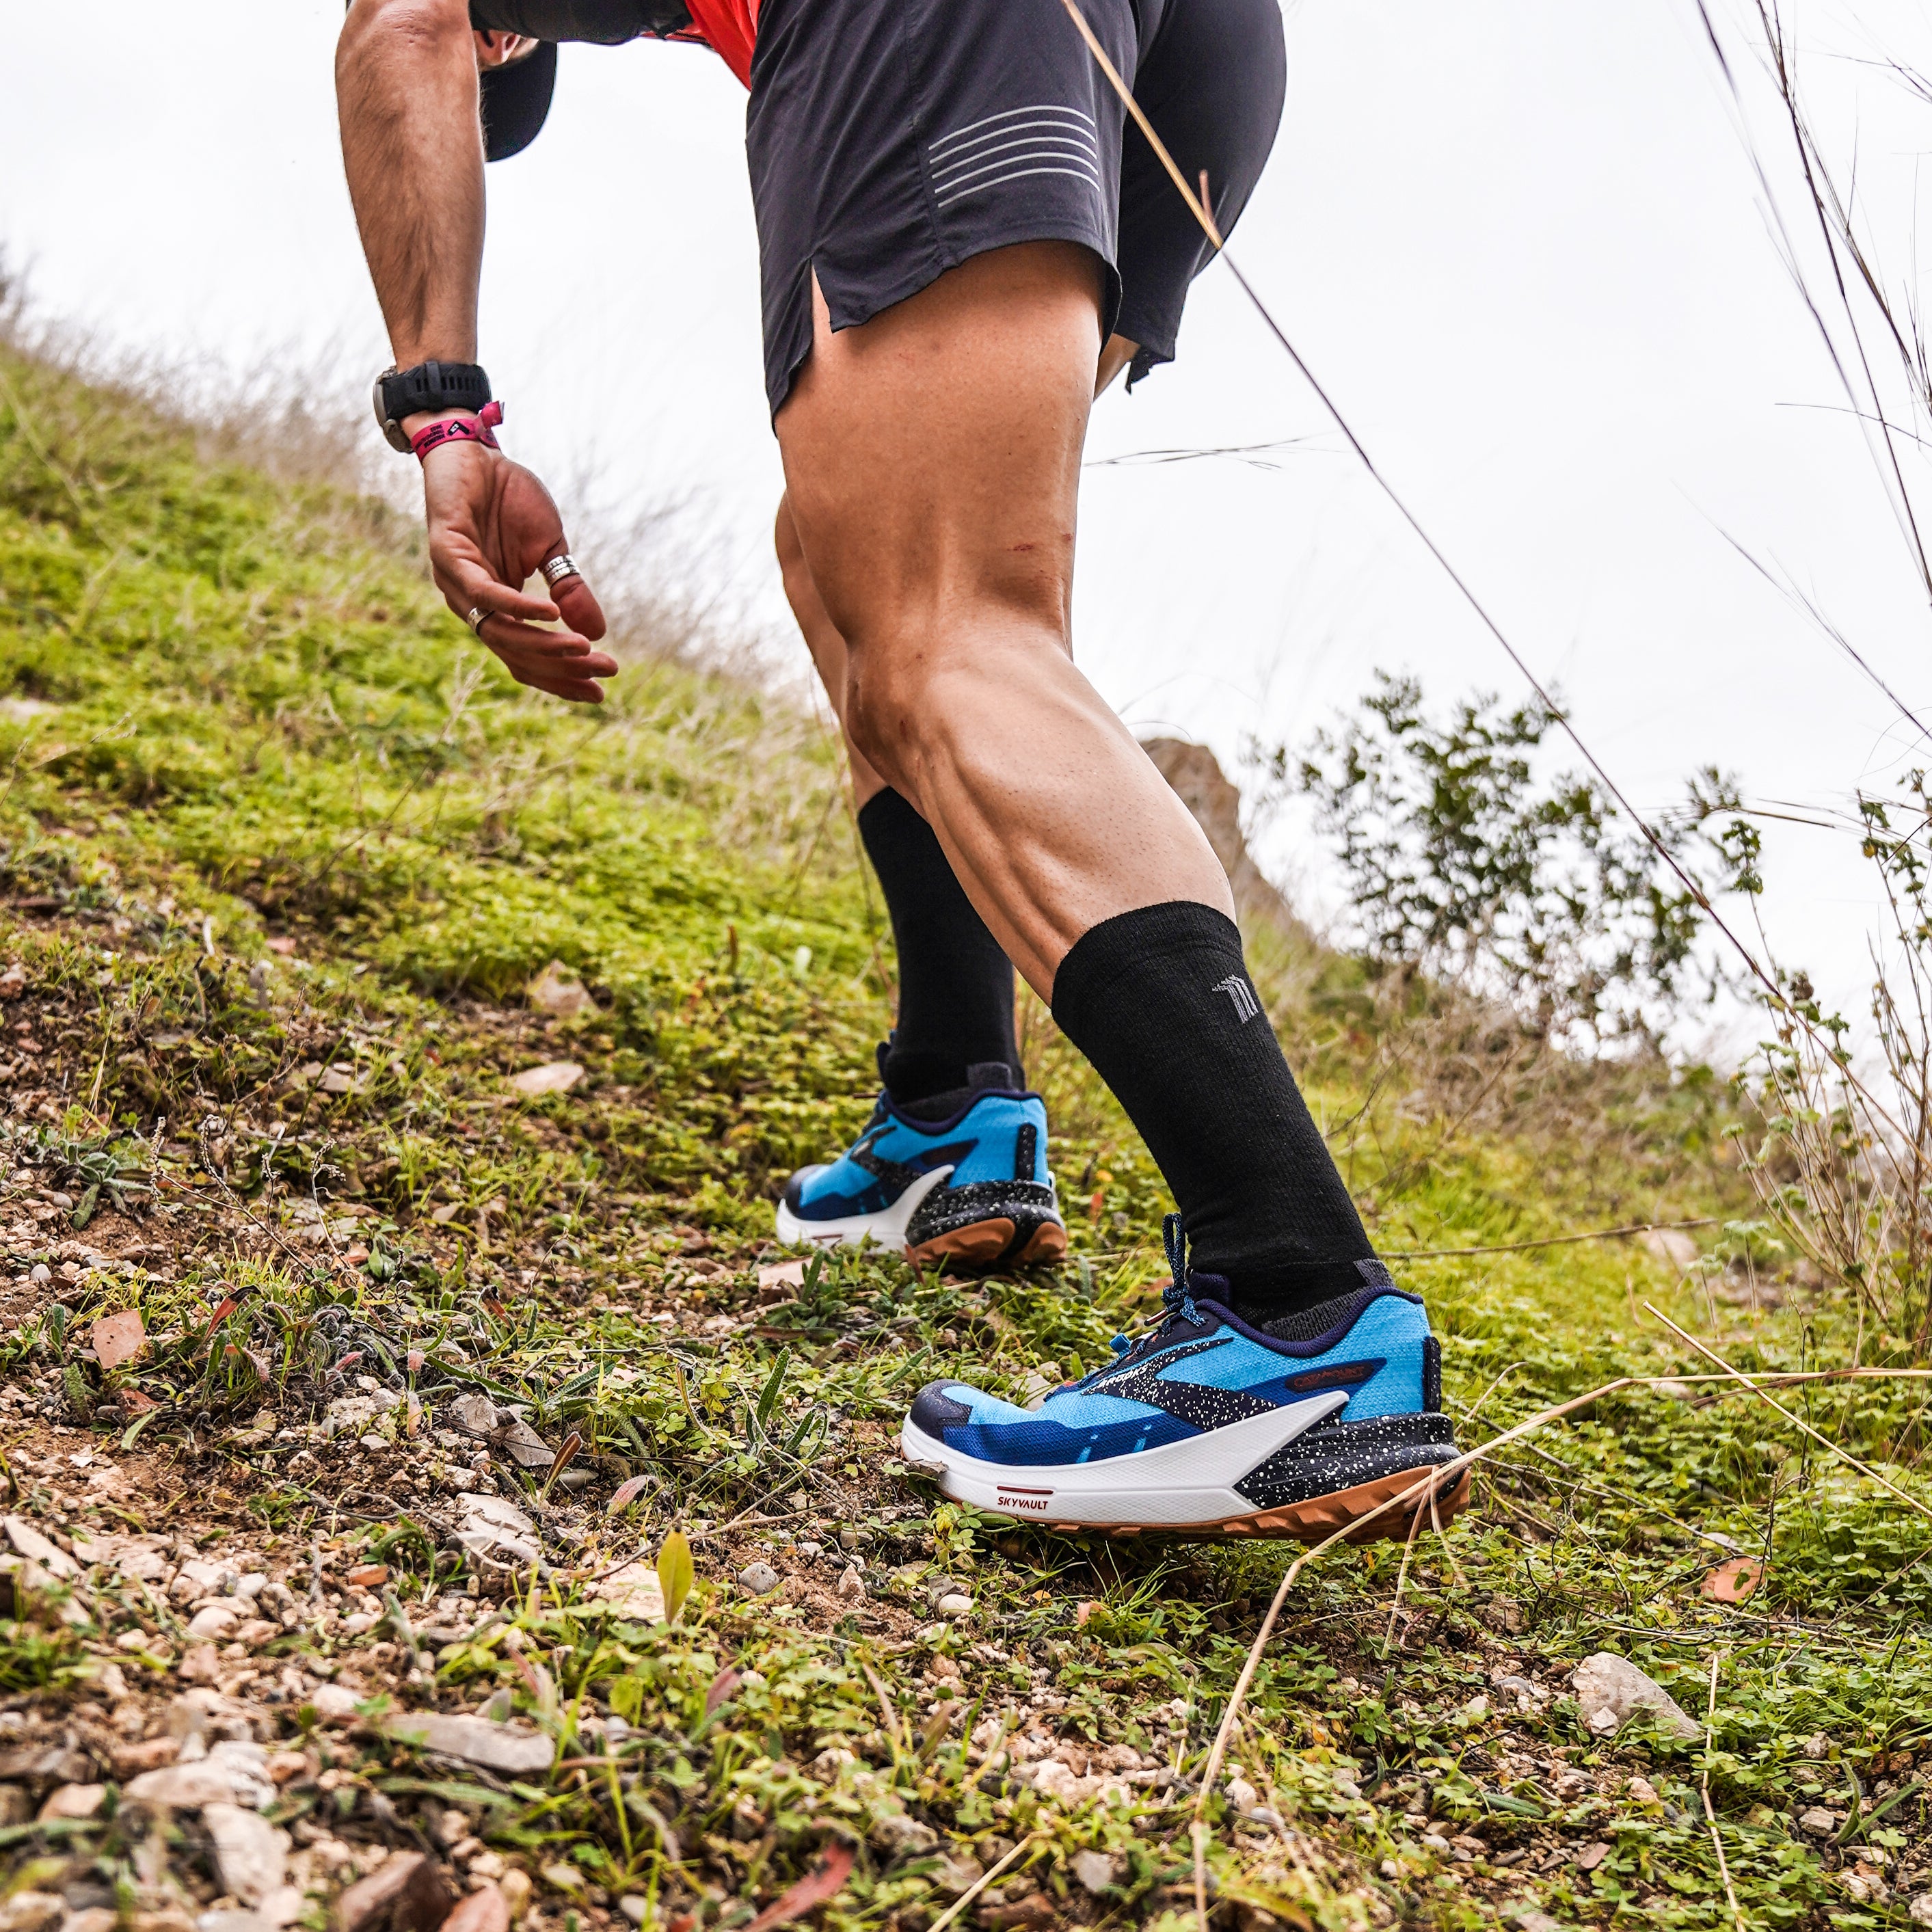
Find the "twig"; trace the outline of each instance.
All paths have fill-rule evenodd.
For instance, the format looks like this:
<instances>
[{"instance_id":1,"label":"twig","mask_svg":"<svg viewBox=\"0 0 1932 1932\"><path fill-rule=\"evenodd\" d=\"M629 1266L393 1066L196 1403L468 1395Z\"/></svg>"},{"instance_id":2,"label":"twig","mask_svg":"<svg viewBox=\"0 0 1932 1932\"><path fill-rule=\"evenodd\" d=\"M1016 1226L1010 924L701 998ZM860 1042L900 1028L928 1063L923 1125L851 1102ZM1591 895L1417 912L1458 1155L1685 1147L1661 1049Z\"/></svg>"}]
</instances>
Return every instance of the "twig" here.
<instances>
[{"instance_id":1,"label":"twig","mask_svg":"<svg viewBox=\"0 0 1932 1932\"><path fill-rule=\"evenodd\" d=\"M1730 1874L1709 1792L1710 1766L1716 1695L1722 1652L1714 1652L1710 1660L1710 1678L1706 1731L1704 1760L1700 1786L1702 1803L1727 1898L1738 1932L1746 1932L1745 1922Z\"/></svg>"},{"instance_id":2,"label":"twig","mask_svg":"<svg viewBox=\"0 0 1932 1932\"><path fill-rule=\"evenodd\" d=\"M1407 1261L1519 1251L1629 1236L1652 1232L1670 1231L1715 1225L1722 1217L1708 1216L1666 1223L1648 1222L1529 1240L1465 1247L1405 1251L1382 1251L1382 1258L1387 1261Z\"/></svg>"},{"instance_id":3,"label":"twig","mask_svg":"<svg viewBox=\"0 0 1932 1932\"><path fill-rule=\"evenodd\" d=\"M932 1924L928 1932L940 1932L973 1902L980 1892L1024 1852L1037 1842L1042 1834L1036 1832L1022 1840L962 1894Z\"/></svg>"},{"instance_id":4,"label":"twig","mask_svg":"<svg viewBox=\"0 0 1932 1932\"><path fill-rule=\"evenodd\" d=\"M1932 1520L1932 1508L1848 1452L1834 1441L1774 1400L1760 1383L1734 1368L1715 1352L1647 1302L1642 1306L1678 1337L1766 1403L1770 1407L1853 1469L1872 1480L1923 1516ZM1878 1376L1912 1375L1912 1371L1870 1371Z\"/></svg>"}]
</instances>

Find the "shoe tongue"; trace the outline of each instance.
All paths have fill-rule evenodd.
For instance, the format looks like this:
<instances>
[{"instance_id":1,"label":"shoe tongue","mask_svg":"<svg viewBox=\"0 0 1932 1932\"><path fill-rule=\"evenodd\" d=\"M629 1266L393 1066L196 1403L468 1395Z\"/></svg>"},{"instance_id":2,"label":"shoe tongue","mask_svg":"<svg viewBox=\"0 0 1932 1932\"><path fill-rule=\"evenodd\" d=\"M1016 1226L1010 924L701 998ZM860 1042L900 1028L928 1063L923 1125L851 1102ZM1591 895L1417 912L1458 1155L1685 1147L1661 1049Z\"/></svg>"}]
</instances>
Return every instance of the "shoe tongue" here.
<instances>
[{"instance_id":1,"label":"shoe tongue","mask_svg":"<svg viewBox=\"0 0 1932 1932\"><path fill-rule=\"evenodd\" d=\"M1232 1284L1226 1276L1192 1270L1188 1276L1187 1290L1196 1302L1205 1300L1231 1310L1233 1305Z\"/></svg>"}]
</instances>

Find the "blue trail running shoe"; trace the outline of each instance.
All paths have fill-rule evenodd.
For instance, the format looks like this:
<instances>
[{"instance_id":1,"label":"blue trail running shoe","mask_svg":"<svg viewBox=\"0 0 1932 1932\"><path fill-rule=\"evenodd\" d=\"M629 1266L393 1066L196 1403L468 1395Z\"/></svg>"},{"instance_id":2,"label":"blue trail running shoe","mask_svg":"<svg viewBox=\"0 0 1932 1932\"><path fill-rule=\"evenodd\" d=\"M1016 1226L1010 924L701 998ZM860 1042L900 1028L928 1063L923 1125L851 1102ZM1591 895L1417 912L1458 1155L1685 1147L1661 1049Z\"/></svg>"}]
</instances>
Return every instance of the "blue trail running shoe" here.
<instances>
[{"instance_id":1,"label":"blue trail running shoe","mask_svg":"<svg viewBox=\"0 0 1932 1932\"><path fill-rule=\"evenodd\" d=\"M1256 1329L1212 1298L1228 1290L1220 1276L1186 1274L1179 1216L1168 1217L1167 1247L1175 1270L1161 1325L1135 1345L1116 1337L1114 1360L1026 1410L958 1382L932 1382L916 1396L902 1432L906 1461L937 1478L946 1495L984 1510L1065 1529L1295 1538L1312 1543L1345 1529L1352 1543L1408 1536L1413 1523L1448 1522L1468 1498L1466 1466L1399 1507L1392 1500L1457 1456L1450 1421L1442 1412L1440 1354L1419 1297L1398 1290L1379 1262L1362 1263L1363 1288Z\"/></svg>"},{"instance_id":2,"label":"blue trail running shoe","mask_svg":"<svg viewBox=\"0 0 1932 1932\"><path fill-rule=\"evenodd\" d=\"M999 1062L973 1066L968 1088L918 1104L915 1115L882 1092L866 1127L852 1147L834 1162L808 1166L793 1174L776 1211L776 1234L782 1243L861 1245L868 1240L901 1250L916 1266L944 1259L979 1267L1051 1262L1064 1254L1066 1238L1046 1159L1047 1117L1040 1096L1018 1088L1015 1070Z\"/></svg>"}]
</instances>

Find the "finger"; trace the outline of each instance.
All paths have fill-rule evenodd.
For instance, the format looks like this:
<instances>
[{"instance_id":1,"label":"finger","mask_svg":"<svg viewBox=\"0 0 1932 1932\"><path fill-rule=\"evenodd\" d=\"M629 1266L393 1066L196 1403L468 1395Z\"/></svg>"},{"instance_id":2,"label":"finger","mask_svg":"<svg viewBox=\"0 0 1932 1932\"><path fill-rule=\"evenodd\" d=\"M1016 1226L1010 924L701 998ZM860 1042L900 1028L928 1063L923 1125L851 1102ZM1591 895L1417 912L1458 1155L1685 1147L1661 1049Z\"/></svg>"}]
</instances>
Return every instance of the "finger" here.
<instances>
[{"instance_id":1,"label":"finger","mask_svg":"<svg viewBox=\"0 0 1932 1932\"><path fill-rule=\"evenodd\" d=\"M583 575L574 575L563 578L554 588L554 595L564 620L578 632L592 640L601 640L607 633L608 624L600 604Z\"/></svg>"},{"instance_id":2,"label":"finger","mask_svg":"<svg viewBox=\"0 0 1932 1932\"><path fill-rule=\"evenodd\" d=\"M482 640L500 655L529 656L549 660L572 659L593 656L615 670L615 660L594 650L590 641L572 632L530 627L508 618L491 616L484 618L478 632Z\"/></svg>"},{"instance_id":3,"label":"finger","mask_svg":"<svg viewBox=\"0 0 1932 1932\"><path fill-rule=\"evenodd\" d=\"M551 590L566 622L590 639L602 639L608 627L598 602L580 570L553 582ZM569 554L568 544L561 536L551 545L543 561L545 564Z\"/></svg>"},{"instance_id":4,"label":"finger","mask_svg":"<svg viewBox=\"0 0 1932 1932\"><path fill-rule=\"evenodd\" d=\"M528 663L514 663L506 656L503 666L518 684L526 684L532 692L544 692L578 705L601 705L604 699L604 687L576 661L531 661Z\"/></svg>"},{"instance_id":5,"label":"finger","mask_svg":"<svg viewBox=\"0 0 1932 1932\"><path fill-rule=\"evenodd\" d=\"M536 622L556 622L561 615L554 603L500 583L481 565L461 557L448 556L438 560L434 577L451 609L466 622L468 612L473 608L494 615Z\"/></svg>"}]
</instances>

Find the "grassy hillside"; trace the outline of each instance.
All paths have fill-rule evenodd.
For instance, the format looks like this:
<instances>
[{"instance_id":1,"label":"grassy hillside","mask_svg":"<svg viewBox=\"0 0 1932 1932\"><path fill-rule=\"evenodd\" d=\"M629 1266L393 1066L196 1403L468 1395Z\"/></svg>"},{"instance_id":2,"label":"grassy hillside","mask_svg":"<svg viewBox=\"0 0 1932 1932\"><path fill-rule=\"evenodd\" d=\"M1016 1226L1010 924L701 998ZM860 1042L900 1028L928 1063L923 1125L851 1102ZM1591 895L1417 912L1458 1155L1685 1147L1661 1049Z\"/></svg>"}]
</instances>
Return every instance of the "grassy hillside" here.
<instances>
[{"instance_id":1,"label":"grassy hillside","mask_svg":"<svg viewBox=\"0 0 1932 1932\"><path fill-rule=\"evenodd\" d=\"M25 984L7 1012L9 1454L19 1508L86 1557L88 1530L250 1550L301 1606L240 1658L199 1653L170 1600L90 1580L69 1623L30 1597L0 1628L0 1681L31 1736L94 1736L106 1783L127 1778L106 1719L136 1736L198 1674L267 1738L308 1750L272 1814L349 1848L308 1889L315 1923L346 1870L440 1836L448 1808L534 1886L528 1924L742 1924L839 1844L855 1860L823 1924L931 1927L980 1871L1022 1849L966 1916L988 1926L1192 1918L1189 1825L1207 1748L1287 1553L1053 1537L945 1505L890 1458L898 1418L923 1379L956 1372L1012 1392L1092 1364L1154 1304L1162 1190L1131 1130L1029 1000L1026 1056L1050 1100L1075 1253L1057 1275L947 1281L872 1256L774 1274L769 1205L788 1171L847 1138L866 1112L893 968L830 742L787 705L634 641L609 706L590 716L515 692L428 588L410 528L368 501L203 459L193 428L16 351L0 355L0 938ZM1760 1405L1683 1381L1630 1388L1498 1456L1448 1538L1330 1553L1302 1576L1261 1662L1228 1778L1207 1799L1217 1924L1476 1925L1533 1910L1561 1920L1732 1924L1702 1790L1748 1922L1877 1924L1932 1882L1916 1755L1932 1745L1926 1522ZM1727 1097L1708 1076L1570 1066L1426 988L1394 1006L1348 961L1261 933L1261 982L1381 1245L1430 1300L1469 1442L1618 1376L1676 1377L1694 1364L1638 1307L1646 1297L1754 1370L1840 1366L1852 1340L1837 1301L1784 1270L1726 1158ZM137 1824L110 1807L59 1832L4 1814L0 1856L40 1887L122 1883L127 1911L219 1895L192 1832L161 1878L134 1873ZM385 1706L470 1710L496 1692L560 1748L544 1776L490 1779L380 1736ZM1813 1422L1927 1502L1918 1383L1872 1380L1802 1386ZM1702 1718L1718 1660L1709 1744L1584 1728L1567 1673L1601 1649L1634 1658ZM674 1624L596 1604L590 1580L676 1532L694 1549L698 1588ZM514 1404L549 1446L581 1445L554 1486L498 1452L483 1472L446 1419L465 1390ZM536 1522L542 1562L506 1571L463 1561L456 1497L485 1483ZM1564 1238L1635 1222L1697 1221L1688 1270L1630 1240ZM87 1346L96 1317L140 1308L148 1351L108 1371ZM1742 1606L1700 1594L1727 1552L1769 1556L1769 1580ZM397 1400L358 1436L312 1426L362 1378ZM412 1676L405 1627L494 1602ZM526 992L553 960L580 976L592 1003L562 1018ZM66 1430L82 1432L124 1485L77 1496ZM569 1091L526 1099L505 1076L562 1060L584 1070ZM373 1552L391 1575L364 1627L347 1570Z\"/></svg>"}]
</instances>

